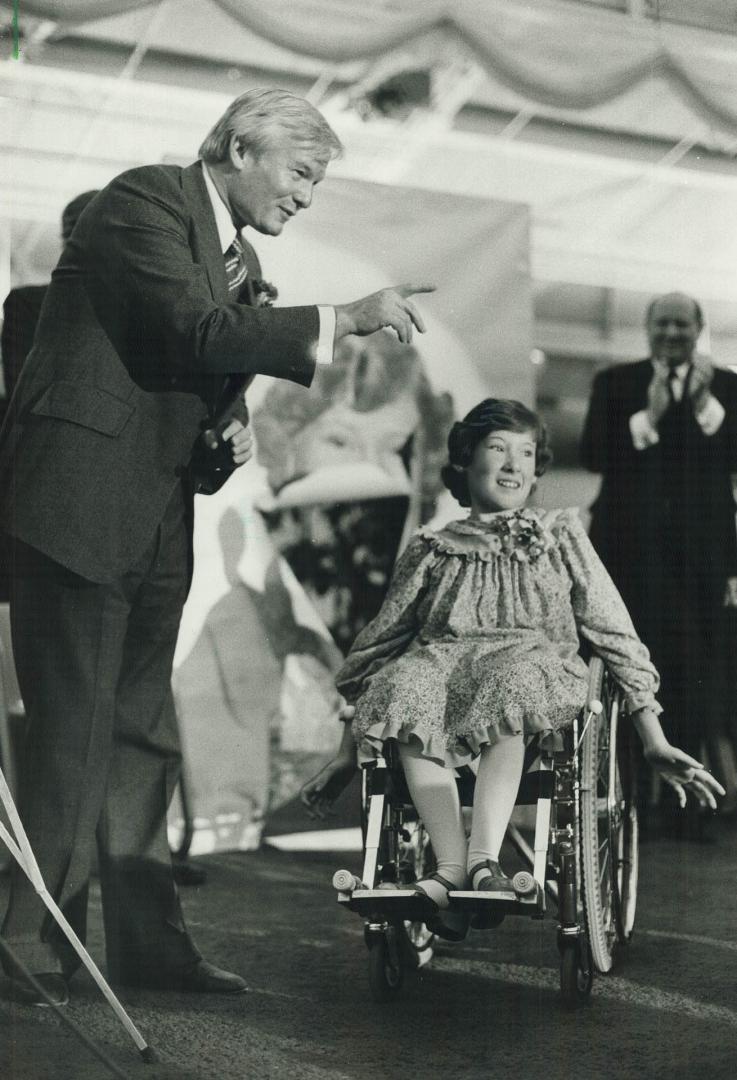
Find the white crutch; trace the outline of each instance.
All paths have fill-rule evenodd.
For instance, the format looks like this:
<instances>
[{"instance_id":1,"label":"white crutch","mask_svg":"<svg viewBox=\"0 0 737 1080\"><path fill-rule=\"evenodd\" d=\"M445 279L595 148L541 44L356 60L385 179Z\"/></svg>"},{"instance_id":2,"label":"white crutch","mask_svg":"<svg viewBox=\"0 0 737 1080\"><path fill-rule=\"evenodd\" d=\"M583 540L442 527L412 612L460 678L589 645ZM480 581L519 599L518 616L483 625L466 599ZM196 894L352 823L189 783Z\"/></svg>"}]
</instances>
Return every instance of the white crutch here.
<instances>
[{"instance_id":1,"label":"white crutch","mask_svg":"<svg viewBox=\"0 0 737 1080\"><path fill-rule=\"evenodd\" d=\"M73 947L134 1042L143 1059L149 1062L154 1060L154 1054L132 1021L77 935L47 889L32 850L4 775L0 768L0 798L7 814L15 839L1 821L0 823L0 837L33 885L39 896Z\"/></svg>"}]
</instances>

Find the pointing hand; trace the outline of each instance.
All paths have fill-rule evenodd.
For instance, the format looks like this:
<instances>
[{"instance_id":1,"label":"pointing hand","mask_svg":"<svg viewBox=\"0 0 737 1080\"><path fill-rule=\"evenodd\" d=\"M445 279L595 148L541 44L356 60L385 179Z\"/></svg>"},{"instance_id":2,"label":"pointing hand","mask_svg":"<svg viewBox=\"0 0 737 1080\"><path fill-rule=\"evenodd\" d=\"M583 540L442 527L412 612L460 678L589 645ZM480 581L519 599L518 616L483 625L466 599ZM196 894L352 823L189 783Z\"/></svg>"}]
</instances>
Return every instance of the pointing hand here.
<instances>
[{"instance_id":1,"label":"pointing hand","mask_svg":"<svg viewBox=\"0 0 737 1080\"><path fill-rule=\"evenodd\" d=\"M395 331L400 341L409 344L412 340L414 326L420 333L425 333L425 324L419 311L410 297L416 294L434 292L436 287L430 284L404 284L393 288L385 288L352 303L336 306L336 340L350 334L365 336L383 328L390 328Z\"/></svg>"}]
</instances>

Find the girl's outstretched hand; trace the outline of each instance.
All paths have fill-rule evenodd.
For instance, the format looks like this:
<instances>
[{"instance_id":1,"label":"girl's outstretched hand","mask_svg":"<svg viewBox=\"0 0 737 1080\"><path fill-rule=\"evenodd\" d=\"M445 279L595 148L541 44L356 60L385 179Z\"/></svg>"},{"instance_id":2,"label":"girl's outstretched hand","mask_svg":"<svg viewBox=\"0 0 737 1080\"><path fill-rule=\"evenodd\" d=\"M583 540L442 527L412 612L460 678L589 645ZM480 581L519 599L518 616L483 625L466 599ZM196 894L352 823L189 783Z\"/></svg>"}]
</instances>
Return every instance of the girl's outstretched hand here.
<instances>
[{"instance_id":1,"label":"girl's outstretched hand","mask_svg":"<svg viewBox=\"0 0 737 1080\"><path fill-rule=\"evenodd\" d=\"M716 796L725 794L724 788L699 762L680 749L664 742L644 749L644 756L649 763L670 786L676 791L681 808L686 805L688 792L692 792L702 807L716 808Z\"/></svg>"},{"instance_id":2,"label":"girl's outstretched hand","mask_svg":"<svg viewBox=\"0 0 737 1080\"><path fill-rule=\"evenodd\" d=\"M345 725L341 745L335 757L323 767L317 775L305 783L300 792L300 797L310 817L324 819L326 815L333 812L333 804L352 779L357 769L357 759L356 746L352 734L351 723L355 710L353 706L344 706L340 716Z\"/></svg>"},{"instance_id":3,"label":"girl's outstretched hand","mask_svg":"<svg viewBox=\"0 0 737 1080\"><path fill-rule=\"evenodd\" d=\"M324 766L317 775L306 783L301 790L300 797L310 817L324 819L326 815L333 812L333 804L337 798L348 785L356 772L357 766L354 760L344 758L340 754Z\"/></svg>"}]
</instances>

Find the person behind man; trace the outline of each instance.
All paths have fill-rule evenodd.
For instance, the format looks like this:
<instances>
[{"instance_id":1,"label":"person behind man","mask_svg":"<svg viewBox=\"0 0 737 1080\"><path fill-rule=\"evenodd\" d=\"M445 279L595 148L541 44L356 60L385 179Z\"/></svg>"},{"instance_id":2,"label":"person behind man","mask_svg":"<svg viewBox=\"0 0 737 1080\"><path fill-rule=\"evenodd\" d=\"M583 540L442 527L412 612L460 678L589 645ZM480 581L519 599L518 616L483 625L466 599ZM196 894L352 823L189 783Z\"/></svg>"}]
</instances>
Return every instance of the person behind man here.
<instances>
[{"instance_id":1,"label":"person behind man","mask_svg":"<svg viewBox=\"0 0 737 1080\"><path fill-rule=\"evenodd\" d=\"M648 309L646 323L651 353L648 359L613 366L596 375L581 443L583 466L602 475L601 489L592 508L591 539L627 604L640 637L648 647L662 680L661 699L670 739L698 758L703 740L710 746L724 725L728 644L724 634L723 607L734 604L737 569L737 539L730 473L737 470L737 376L695 351L704 322L699 302L678 292L656 298ZM695 839L703 835L702 822L694 821L689 832Z\"/></svg>"},{"instance_id":2,"label":"person behind man","mask_svg":"<svg viewBox=\"0 0 737 1080\"><path fill-rule=\"evenodd\" d=\"M6 399L11 397L26 358L31 349L42 305L48 284L21 286L11 289L3 304L3 324L0 339L0 351ZM61 234L62 244L66 244L82 211L97 193L96 189L79 194L64 207L61 218Z\"/></svg>"},{"instance_id":3,"label":"person behind man","mask_svg":"<svg viewBox=\"0 0 737 1080\"><path fill-rule=\"evenodd\" d=\"M48 284L35 285L31 284L12 288L3 304L3 322L0 334L0 354L5 398L0 404L0 415L4 417L8 401L11 397L26 358L32 346L36 328ZM65 206L61 219L61 233L62 245L68 241L78 217L97 192L93 190L78 195ZM10 556L9 547L4 538L0 535L0 603L8 603L10 596Z\"/></svg>"},{"instance_id":4,"label":"person behind man","mask_svg":"<svg viewBox=\"0 0 737 1080\"><path fill-rule=\"evenodd\" d=\"M21 778L20 812L48 888L84 940L90 860L97 841L109 977L118 984L235 993L248 989L243 979L204 961L185 926L174 881L166 833L166 808L180 772L180 753L170 685L173 655L183 606L191 578L194 491L211 492L252 455L243 390L254 373L310 385L317 363L330 363L335 340L389 326L405 342L425 326L410 296L433 286L398 286L340 306L254 307L253 281L261 275L255 252L240 234L245 227L276 237L296 212L309 208L315 190L342 144L320 113L304 100L280 90L252 90L232 103L203 142L198 161L187 167L157 165L133 169L115 178L84 210L52 276L31 354L20 378L0 440L0 519L14 541L15 574L11 604L15 656L29 723L28 751ZM56 1001L65 1001L76 957L17 867L2 934ZM20 1000L38 1003L10 967L11 989Z\"/></svg>"}]
</instances>

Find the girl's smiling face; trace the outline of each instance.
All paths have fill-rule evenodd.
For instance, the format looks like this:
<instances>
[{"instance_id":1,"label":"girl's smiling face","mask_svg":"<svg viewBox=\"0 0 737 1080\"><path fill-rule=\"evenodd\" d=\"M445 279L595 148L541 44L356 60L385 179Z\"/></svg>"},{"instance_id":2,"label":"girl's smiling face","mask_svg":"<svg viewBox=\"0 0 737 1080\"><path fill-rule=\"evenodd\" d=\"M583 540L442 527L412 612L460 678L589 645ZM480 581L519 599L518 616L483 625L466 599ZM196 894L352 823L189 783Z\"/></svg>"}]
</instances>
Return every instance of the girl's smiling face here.
<instances>
[{"instance_id":1,"label":"girl's smiling face","mask_svg":"<svg viewBox=\"0 0 737 1080\"><path fill-rule=\"evenodd\" d=\"M473 515L517 509L525 505L535 480L536 454L536 441L533 431L495 430L486 435L476 447L471 463L465 470Z\"/></svg>"}]
</instances>

